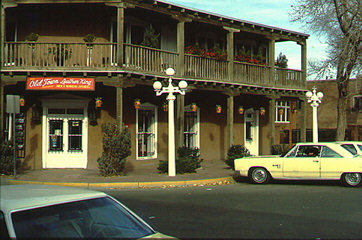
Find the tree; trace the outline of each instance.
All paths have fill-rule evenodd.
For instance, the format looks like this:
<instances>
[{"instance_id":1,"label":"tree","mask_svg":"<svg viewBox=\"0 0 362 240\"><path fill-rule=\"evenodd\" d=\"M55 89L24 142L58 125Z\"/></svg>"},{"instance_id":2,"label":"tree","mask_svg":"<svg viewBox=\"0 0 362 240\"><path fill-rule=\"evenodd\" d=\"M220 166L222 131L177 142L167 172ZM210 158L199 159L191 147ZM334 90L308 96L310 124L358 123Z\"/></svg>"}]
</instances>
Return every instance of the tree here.
<instances>
[{"instance_id":1,"label":"tree","mask_svg":"<svg viewBox=\"0 0 362 240\"><path fill-rule=\"evenodd\" d=\"M347 111L347 101L349 96L348 87L349 79L355 74L361 74L362 58L362 4L361 0L297 0L298 5L292 6L293 10L294 21L298 21L305 22L308 27L314 32L325 37L328 45L327 52L327 59L308 62L312 73L317 73L317 77L324 76L331 68L336 69L336 81L339 97L337 107L338 116L337 121L337 133L336 140L344 140L347 123L346 115Z\"/></svg>"},{"instance_id":2,"label":"tree","mask_svg":"<svg viewBox=\"0 0 362 240\"><path fill-rule=\"evenodd\" d=\"M123 126L121 130L117 124L113 123L106 123L102 125L102 131L103 135L102 138L103 149L102 156L97 160L99 169L102 176L122 175L124 170L127 157L131 155L131 151L130 150L131 146L131 142L130 131L127 127Z\"/></svg>"},{"instance_id":3,"label":"tree","mask_svg":"<svg viewBox=\"0 0 362 240\"><path fill-rule=\"evenodd\" d=\"M159 38L160 34L155 34L155 30L151 24L145 28L145 29L143 41L141 44L141 45L153 48L159 48Z\"/></svg>"}]
</instances>

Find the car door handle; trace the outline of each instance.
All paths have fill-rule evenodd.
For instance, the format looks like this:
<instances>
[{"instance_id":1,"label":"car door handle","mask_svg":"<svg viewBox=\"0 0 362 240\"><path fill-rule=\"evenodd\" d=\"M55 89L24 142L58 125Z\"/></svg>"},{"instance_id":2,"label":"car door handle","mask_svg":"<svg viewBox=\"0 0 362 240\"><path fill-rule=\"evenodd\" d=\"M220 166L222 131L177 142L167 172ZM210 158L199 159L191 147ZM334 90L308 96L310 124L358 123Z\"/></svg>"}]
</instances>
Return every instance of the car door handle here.
<instances>
[{"instance_id":1,"label":"car door handle","mask_svg":"<svg viewBox=\"0 0 362 240\"><path fill-rule=\"evenodd\" d=\"M313 162L319 162L319 160L313 160Z\"/></svg>"}]
</instances>

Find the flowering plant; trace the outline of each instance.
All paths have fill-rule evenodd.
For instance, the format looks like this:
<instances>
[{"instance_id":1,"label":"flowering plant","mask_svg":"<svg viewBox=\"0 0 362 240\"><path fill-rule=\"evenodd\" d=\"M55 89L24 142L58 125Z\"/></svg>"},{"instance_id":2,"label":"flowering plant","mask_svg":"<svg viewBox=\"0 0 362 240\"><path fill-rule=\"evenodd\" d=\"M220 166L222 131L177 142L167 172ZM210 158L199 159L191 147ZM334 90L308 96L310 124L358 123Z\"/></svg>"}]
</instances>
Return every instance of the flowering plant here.
<instances>
[{"instance_id":1,"label":"flowering plant","mask_svg":"<svg viewBox=\"0 0 362 240\"><path fill-rule=\"evenodd\" d=\"M202 57L206 57L215 59L220 60L226 61L227 59L227 54L217 45L213 47L210 49L206 50L206 48L204 45L200 46L198 45L200 44L196 44L191 46L186 47L185 52L185 53L190 54L198 55Z\"/></svg>"},{"instance_id":2,"label":"flowering plant","mask_svg":"<svg viewBox=\"0 0 362 240\"><path fill-rule=\"evenodd\" d=\"M235 54L235 60L238 61L249 63L253 64L266 65L266 58L261 55L263 54L259 54L252 57L254 58L251 57L252 55L250 50L246 51L244 47L242 47L242 50L241 48L236 56ZM259 53L261 52L259 49Z\"/></svg>"}]
</instances>

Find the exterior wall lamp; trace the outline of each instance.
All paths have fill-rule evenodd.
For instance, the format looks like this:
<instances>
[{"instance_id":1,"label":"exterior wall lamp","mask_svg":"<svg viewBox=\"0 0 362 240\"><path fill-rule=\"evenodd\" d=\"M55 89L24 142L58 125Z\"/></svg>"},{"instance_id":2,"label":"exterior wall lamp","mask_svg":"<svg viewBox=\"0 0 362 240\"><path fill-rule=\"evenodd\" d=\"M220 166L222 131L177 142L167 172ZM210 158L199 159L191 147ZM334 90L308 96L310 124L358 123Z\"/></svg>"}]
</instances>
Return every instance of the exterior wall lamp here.
<instances>
[{"instance_id":1,"label":"exterior wall lamp","mask_svg":"<svg viewBox=\"0 0 362 240\"><path fill-rule=\"evenodd\" d=\"M159 81L154 82L153 87L156 93L156 96L160 96L164 93L168 94L166 99L168 102L168 160L168 173L170 177L176 176L175 148L175 132L174 109L174 102L176 98L174 93L178 93L182 95L186 95L186 90L188 85L186 81L183 80L179 82L178 87L172 86L172 77L175 73L174 68L168 68L165 72L169 77L168 81L169 83L167 87L163 87L161 82Z\"/></svg>"},{"instance_id":2,"label":"exterior wall lamp","mask_svg":"<svg viewBox=\"0 0 362 240\"><path fill-rule=\"evenodd\" d=\"M242 115L243 113L244 115L244 107L243 106L239 106L238 109L238 113Z\"/></svg>"},{"instance_id":3,"label":"exterior wall lamp","mask_svg":"<svg viewBox=\"0 0 362 240\"><path fill-rule=\"evenodd\" d=\"M318 122L317 109L319 105L322 102L323 94L324 93L320 92L316 93L316 87L314 87L313 90L313 92L309 91L306 94L307 100L310 104L313 109L313 141L314 143L318 143Z\"/></svg>"},{"instance_id":4,"label":"exterior wall lamp","mask_svg":"<svg viewBox=\"0 0 362 240\"><path fill-rule=\"evenodd\" d=\"M221 105L216 105L215 108L216 113L220 114L222 112L222 108Z\"/></svg>"},{"instance_id":5,"label":"exterior wall lamp","mask_svg":"<svg viewBox=\"0 0 362 240\"><path fill-rule=\"evenodd\" d=\"M260 110L260 114L261 116L265 116L266 112L265 108L263 107L261 107Z\"/></svg>"}]
</instances>

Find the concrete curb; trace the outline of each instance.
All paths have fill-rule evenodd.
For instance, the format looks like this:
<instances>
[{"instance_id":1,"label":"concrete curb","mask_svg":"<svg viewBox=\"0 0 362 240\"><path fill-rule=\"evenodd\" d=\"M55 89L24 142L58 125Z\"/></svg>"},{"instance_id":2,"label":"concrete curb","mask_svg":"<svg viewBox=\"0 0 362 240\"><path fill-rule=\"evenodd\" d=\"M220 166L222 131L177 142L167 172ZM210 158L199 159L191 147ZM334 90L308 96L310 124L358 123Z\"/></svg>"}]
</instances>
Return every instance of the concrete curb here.
<instances>
[{"instance_id":1,"label":"concrete curb","mask_svg":"<svg viewBox=\"0 0 362 240\"><path fill-rule=\"evenodd\" d=\"M7 184L10 185L31 184L48 185L52 185L74 187L80 187L89 189L110 188L108 189L129 188L161 188L184 187L200 186L213 185L225 185L234 183L236 181L231 177L221 177L223 178L207 179L195 180L175 181L153 182L125 182L103 183L80 183L58 182L49 182L31 181L11 180L9 179Z\"/></svg>"}]
</instances>

